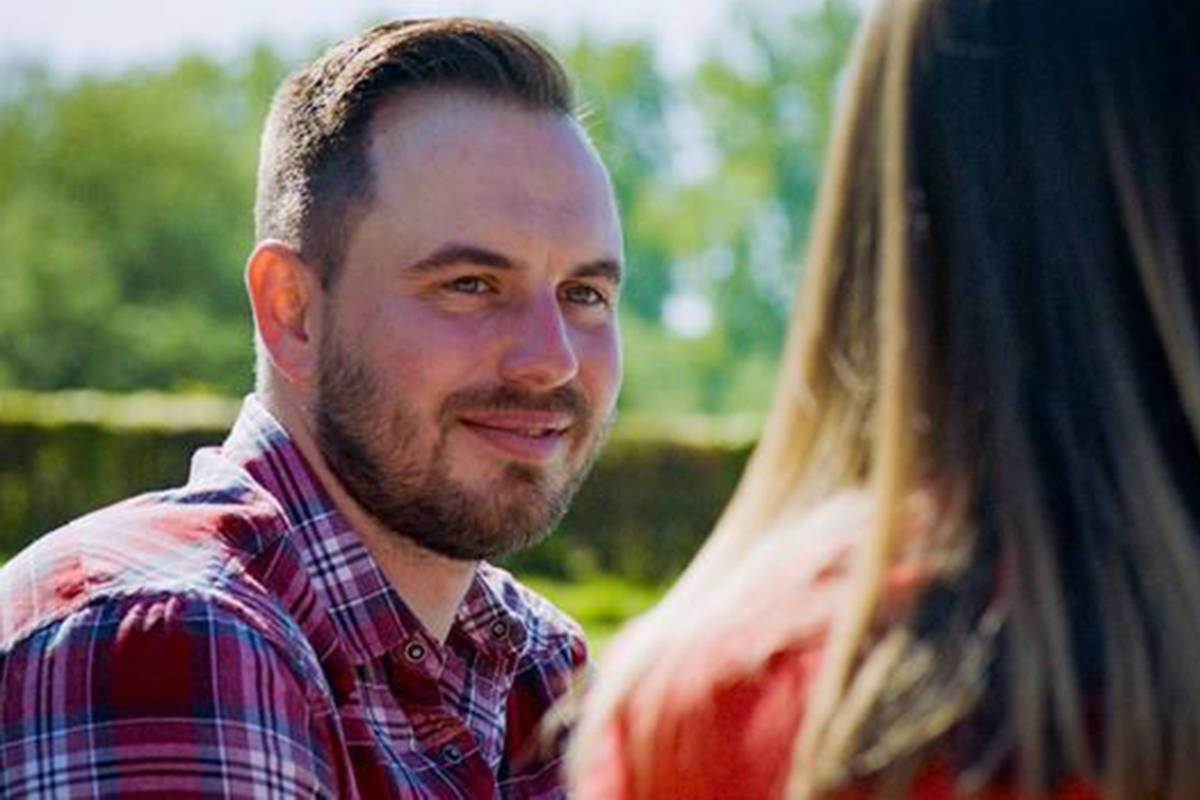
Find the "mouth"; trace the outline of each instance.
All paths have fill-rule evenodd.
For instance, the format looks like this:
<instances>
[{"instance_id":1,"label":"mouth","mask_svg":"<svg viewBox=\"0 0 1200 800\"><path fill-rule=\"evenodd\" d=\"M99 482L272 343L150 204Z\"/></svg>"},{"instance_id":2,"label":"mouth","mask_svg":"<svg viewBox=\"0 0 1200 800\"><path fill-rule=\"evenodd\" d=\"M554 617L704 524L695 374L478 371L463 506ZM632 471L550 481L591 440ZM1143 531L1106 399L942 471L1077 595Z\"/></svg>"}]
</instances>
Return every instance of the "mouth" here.
<instances>
[{"instance_id":1,"label":"mouth","mask_svg":"<svg viewBox=\"0 0 1200 800\"><path fill-rule=\"evenodd\" d=\"M549 412L512 410L512 411L477 413L461 415L457 419L467 431L506 458L534 464L545 463L555 458L566 445L574 420L567 414Z\"/></svg>"}]
</instances>

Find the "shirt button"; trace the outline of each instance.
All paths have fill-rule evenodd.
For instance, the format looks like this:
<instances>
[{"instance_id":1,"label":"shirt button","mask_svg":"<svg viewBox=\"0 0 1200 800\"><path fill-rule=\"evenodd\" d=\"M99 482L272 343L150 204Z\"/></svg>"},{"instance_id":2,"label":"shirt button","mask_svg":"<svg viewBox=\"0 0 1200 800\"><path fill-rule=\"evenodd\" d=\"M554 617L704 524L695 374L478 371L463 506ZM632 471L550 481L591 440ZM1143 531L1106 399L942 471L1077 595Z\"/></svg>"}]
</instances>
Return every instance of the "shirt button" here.
<instances>
[{"instance_id":1,"label":"shirt button","mask_svg":"<svg viewBox=\"0 0 1200 800\"><path fill-rule=\"evenodd\" d=\"M442 747L441 751L441 755L444 761L451 762L458 762L462 757L462 751L457 745L450 743Z\"/></svg>"},{"instance_id":2,"label":"shirt button","mask_svg":"<svg viewBox=\"0 0 1200 800\"><path fill-rule=\"evenodd\" d=\"M426 656L426 649L424 645L418 641L414 640L408 643L405 647L404 652L405 657L411 662L419 662Z\"/></svg>"},{"instance_id":3,"label":"shirt button","mask_svg":"<svg viewBox=\"0 0 1200 800\"><path fill-rule=\"evenodd\" d=\"M495 620L490 626L490 632L493 637L498 640L506 638L509 632L509 624L502 620Z\"/></svg>"}]
</instances>

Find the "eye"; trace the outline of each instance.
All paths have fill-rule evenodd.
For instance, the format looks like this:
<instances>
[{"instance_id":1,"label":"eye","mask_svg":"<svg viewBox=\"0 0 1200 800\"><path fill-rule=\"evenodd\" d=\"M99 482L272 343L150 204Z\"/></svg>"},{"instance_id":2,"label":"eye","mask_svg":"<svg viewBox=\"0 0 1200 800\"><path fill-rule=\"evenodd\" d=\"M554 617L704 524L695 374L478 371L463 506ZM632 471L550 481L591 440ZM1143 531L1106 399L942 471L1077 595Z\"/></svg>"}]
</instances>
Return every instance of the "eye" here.
<instances>
[{"instance_id":1,"label":"eye","mask_svg":"<svg viewBox=\"0 0 1200 800\"><path fill-rule=\"evenodd\" d=\"M604 293L592 286L585 284L572 284L565 287L562 292L564 298L567 302L587 306L608 305L608 298Z\"/></svg>"},{"instance_id":2,"label":"eye","mask_svg":"<svg viewBox=\"0 0 1200 800\"><path fill-rule=\"evenodd\" d=\"M457 293L474 295L481 294L491 291L491 287L486 280L478 276L462 276L452 280L445 284L445 288L449 290Z\"/></svg>"}]
</instances>

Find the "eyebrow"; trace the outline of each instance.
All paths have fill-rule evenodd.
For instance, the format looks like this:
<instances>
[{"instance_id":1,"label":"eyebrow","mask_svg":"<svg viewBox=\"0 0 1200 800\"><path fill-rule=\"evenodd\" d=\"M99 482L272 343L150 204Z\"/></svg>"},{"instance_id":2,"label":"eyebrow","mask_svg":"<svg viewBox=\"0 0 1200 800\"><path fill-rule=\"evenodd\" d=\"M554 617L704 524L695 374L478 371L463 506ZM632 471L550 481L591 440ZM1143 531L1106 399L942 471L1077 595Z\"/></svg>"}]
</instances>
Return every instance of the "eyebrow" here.
<instances>
[{"instance_id":1,"label":"eyebrow","mask_svg":"<svg viewBox=\"0 0 1200 800\"><path fill-rule=\"evenodd\" d=\"M457 243L451 243L442 246L429 255L410 265L409 269L416 272L433 272L450 265L471 264L495 269L506 270L514 269L518 264L515 260L503 254L481 246ZM570 271L572 277L591 278L602 278L619 285L622 281L623 271L621 263L617 259L603 258L581 264Z\"/></svg>"},{"instance_id":2,"label":"eyebrow","mask_svg":"<svg viewBox=\"0 0 1200 800\"><path fill-rule=\"evenodd\" d=\"M582 278L600 278L605 279L617 285L621 284L623 277L623 268L619 261L612 259L600 259L595 261L585 263L572 270L571 276Z\"/></svg>"},{"instance_id":3,"label":"eyebrow","mask_svg":"<svg viewBox=\"0 0 1200 800\"><path fill-rule=\"evenodd\" d=\"M474 264L499 269L512 269L515 265L513 260L502 254L479 246L462 244L447 244L440 247L431 254L410 265L409 269L418 272L430 272L454 264Z\"/></svg>"}]
</instances>

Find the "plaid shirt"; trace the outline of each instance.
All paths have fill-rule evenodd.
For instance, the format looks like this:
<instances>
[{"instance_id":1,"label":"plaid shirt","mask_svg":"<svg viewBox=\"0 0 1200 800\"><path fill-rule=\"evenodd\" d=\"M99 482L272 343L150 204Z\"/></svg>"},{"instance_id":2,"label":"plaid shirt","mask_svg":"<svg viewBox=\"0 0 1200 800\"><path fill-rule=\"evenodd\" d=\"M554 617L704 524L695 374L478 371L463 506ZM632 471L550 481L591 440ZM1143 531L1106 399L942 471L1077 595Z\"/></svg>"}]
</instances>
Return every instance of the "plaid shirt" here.
<instances>
[{"instance_id":1,"label":"plaid shirt","mask_svg":"<svg viewBox=\"0 0 1200 800\"><path fill-rule=\"evenodd\" d=\"M276 421L251 396L224 446L198 451L186 487L129 500L80 519L33 544L0 571L0 797L90 798L156 793L177 797L562 798L561 744L539 736L538 723L586 660L580 628L502 570L481 564L444 645L430 637L393 589Z\"/></svg>"}]
</instances>

